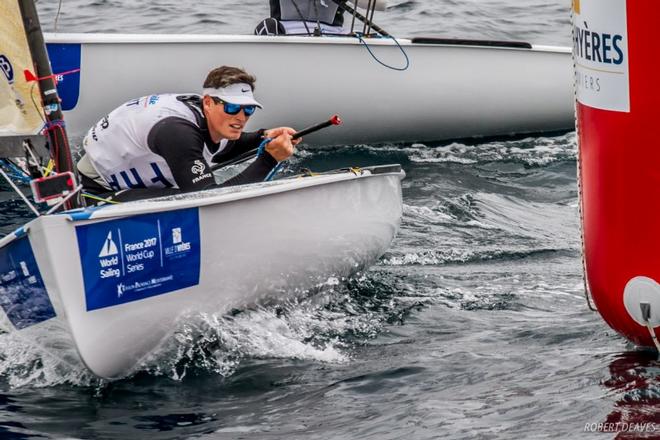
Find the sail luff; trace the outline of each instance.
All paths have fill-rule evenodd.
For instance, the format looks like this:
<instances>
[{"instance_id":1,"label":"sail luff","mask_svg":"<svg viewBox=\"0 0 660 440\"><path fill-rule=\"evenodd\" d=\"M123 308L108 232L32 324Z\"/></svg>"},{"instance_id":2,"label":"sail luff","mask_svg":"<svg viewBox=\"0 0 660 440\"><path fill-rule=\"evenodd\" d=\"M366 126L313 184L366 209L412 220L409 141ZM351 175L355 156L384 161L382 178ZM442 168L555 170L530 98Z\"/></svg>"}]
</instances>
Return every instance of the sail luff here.
<instances>
[{"instance_id":1,"label":"sail luff","mask_svg":"<svg viewBox=\"0 0 660 440\"><path fill-rule=\"evenodd\" d=\"M18 0L29 46L35 66L36 74L39 79L41 94L47 122L47 129L52 157L55 161L57 173L69 171L77 175L73 162L69 146L68 138L64 126L63 116L55 80L53 76L42 32L36 7L33 0ZM80 201L75 198L67 203L67 208L80 207Z\"/></svg>"}]
</instances>

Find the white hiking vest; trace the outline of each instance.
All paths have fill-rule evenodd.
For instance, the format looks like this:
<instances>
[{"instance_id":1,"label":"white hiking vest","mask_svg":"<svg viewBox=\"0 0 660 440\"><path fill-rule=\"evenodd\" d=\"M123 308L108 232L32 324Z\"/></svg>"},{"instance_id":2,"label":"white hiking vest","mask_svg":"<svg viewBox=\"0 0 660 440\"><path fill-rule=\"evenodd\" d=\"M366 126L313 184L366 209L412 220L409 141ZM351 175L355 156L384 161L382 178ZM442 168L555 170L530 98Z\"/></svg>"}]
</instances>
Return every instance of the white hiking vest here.
<instances>
[{"instance_id":1,"label":"white hiking vest","mask_svg":"<svg viewBox=\"0 0 660 440\"><path fill-rule=\"evenodd\" d=\"M99 175L105 182L108 189L116 190L134 188L153 188L178 187L175 181L170 168L163 157L153 152L148 145L148 136L155 124L167 117L179 117L199 126L192 109L177 99L178 93L146 96L128 102L115 109L90 129L83 141L84 150L92 165ZM203 151L204 159L210 164L213 155L206 144ZM219 152L228 144L226 139L221 142Z\"/></svg>"}]
</instances>

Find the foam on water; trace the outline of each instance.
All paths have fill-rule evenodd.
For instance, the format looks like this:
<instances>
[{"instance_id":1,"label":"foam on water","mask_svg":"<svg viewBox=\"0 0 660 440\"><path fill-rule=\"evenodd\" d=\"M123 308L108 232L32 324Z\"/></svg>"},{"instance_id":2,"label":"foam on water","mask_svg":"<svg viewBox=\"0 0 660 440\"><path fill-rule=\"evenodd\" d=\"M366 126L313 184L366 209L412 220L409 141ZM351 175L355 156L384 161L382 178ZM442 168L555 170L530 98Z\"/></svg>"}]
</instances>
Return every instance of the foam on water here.
<instances>
[{"instance_id":1,"label":"foam on water","mask_svg":"<svg viewBox=\"0 0 660 440\"><path fill-rule=\"evenodd\" d=\"M157 376L165 376L178 381L182 380L189 374L216 374L222 377L230 377L245 359L294 359L334 364L349 363L355 336L367 339L378 334L388 318L379 304L378 311L368 310L374 303L366 300L362 293L369 290L374 286L372 277L358 274L355 278L342 280L332 277L305 296L299 296L288 301L262 305L243 310L237 310L230 314L207 313L182 317L170 337L130 375L146 373ZM13 333L0 333L0 344L3 348L0 358L0 374L11 388L32 387L46 387L65 384L83 387L105 388L107 382L96 378L79 362L63 361L47 350ZM387 297L389 313L398 314L393 298ZM393 295L393 290L384 284L387 295ZM371 295L379 295L377 288Z\"/></svg>"},{"instance_id":2,"label":"foam on water","mask_svg":"<svg viewBox=\"0 0 660 440\"><path fill-rule=\"evenodd\" d=\"M324 319L321 325L317 325L318 312L297 303L298 307L291 304L268 308L262 307L240 312L233 316L206 313L201 315L185 317L184 322L168 341L142 365L140 369L158 375L162 374L176 380L182 380L190 370L212 372L224 377L231 376L243 359L278 358L294 359L333 363L345 362L348 358L342 350L342 342L335 340L313 340L310 335L325 331L341 332L341 320L335 325Z\"/></svg>"},{"instance_id":3,"label":"foam on water","mask_svg":"<svg viewBox=\"0 0 660 440\"><path fill-rule=\"evenodd\" d=\"M406 152L412 162L423 163L440 163L475 164L493 162L519 162L529 166L535 166L539 167L546 166L558 161L575 160L576 156L575 143L575 133L571 132L559 136L551 137L530 137L517 140L496 140L475 145L456 142L435 147L420 143L414 143L409 147L401 150Z\"/></svg>"},{"instance_id":4,"label":"foam on water","mask_svg":"<svg viewBox=\"0 0 660 440\"><path fill-rule=\"evenodd\" d=\"M65 362L42 347L35 344L14 332L0 334L0 346L2 350L0 354L0 376L11 388L32 387L49 387L60 385L94 386L99 382L81 362L75 363Z\"/></svg>"}]
</instances>

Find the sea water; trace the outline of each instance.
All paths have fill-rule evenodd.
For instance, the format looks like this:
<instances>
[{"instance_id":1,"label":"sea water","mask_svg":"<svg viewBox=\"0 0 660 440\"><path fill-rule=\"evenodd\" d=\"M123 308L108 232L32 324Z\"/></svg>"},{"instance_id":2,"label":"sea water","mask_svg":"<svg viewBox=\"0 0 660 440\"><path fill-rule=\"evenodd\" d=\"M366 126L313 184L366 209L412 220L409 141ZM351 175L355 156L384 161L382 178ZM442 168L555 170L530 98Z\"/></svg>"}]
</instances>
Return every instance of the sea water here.
<instances>
[{"instance_id":1,"label":"sea water","mask_svg":"<svg viewBox=\"0 0 660 440\"><path fill-rule=\"evenodd\" d=\"M192 318L135 376L112 383L97 380L82 368L65 365L9 334L0 334L0 438L124 438L363 439L660 438L660 364L653 357L634 350L587 307L584 294L576 182L576 140L573 131L549 136L433 144L351 145L301 151L284 172L308 168L320 171L350 165L401 163L408 174L403 183L404 212L402 227L392 247L371 270L348 280L330 278L314 295L277 305L256 307L230 316L210 313ZM377 13L376 22L394 35L526 40L538 44L570 46L570 1L496 0L444 1L392 1L387 13ZM201 0L197 1L63 0L58 18L58 0L41 1L37 3L45 31L77 32L248 33L269 10L265 1ZM0 231L7 233L31 216L11 192L0 193Z\"/></svg>"}]
</instances>

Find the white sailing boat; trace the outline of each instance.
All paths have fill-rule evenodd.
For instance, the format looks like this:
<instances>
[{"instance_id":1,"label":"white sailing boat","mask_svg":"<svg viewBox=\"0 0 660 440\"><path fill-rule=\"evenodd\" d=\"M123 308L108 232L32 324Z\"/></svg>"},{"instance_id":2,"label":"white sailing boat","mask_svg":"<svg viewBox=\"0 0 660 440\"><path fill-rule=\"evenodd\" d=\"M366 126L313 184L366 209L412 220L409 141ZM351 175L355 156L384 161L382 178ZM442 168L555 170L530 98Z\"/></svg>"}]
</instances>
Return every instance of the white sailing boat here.
<instances>
[{"instance_id":1,"label":"white sailing boat","mask_svg":"<svg viewBox=\"0 0 660 440\"><path fill-rule=\"evenodd\" d=\"M437 141L449 139L574 130L573 65L570 48L535 45L529 43L438 38L395 39L389 36L308 36L75 34L59 33L45 35L54 72L80 71L63 76L59 86L69 130L72 136L82 135L98 118L128 100L153 94L198 92L208 71L221 64L241 66L256 76L259 98L266 109L252 117L251 128L287 125L292 120L305 127L325 117L329 111L341 114L347 120L343 126L331 132L319 132L304 139L307 144L375 143L393 141ZM290 68L274 68L283 60L291 60Z\"/></svg>"},{"instance_id":2,"label":"white sailing boat","mask_svg":"<svg viewBox=\"0 0 660 440\"><path fill-rule=\"evenodd\" d=\"M123 377L132 371L167 338L181 316L208 311L221 312L249 305L264 297L283 297L312 287L332 276L347 276L374 263L385 252L398 230L402 213L401 183L404 174L398 165L343 170L317 175L311 175L109 206L72 209L55 214L41 215L0 240L0 328L17 333L60 357L84 363L94 375L111 379ZM14 73L33 68L30 50L36 62L40 87L32 87L18 74L2 85L5 93L25 93L20 90L41 89L44 108L36 108L38 117L25 127L13 122L25 115L20 105L2 103L3 135L28 135L38 132L45 116L52 145L60 145L56 159L60 173L72 168L58 104L50 72L33 0L2 2L1 18L19 25L0 28L1 41L12 39L24 57L2 54ZM75 192L68 193L68 204L75 204ZM27 39L23 21L31 23Z\"/></svg>"}]
</instances>

